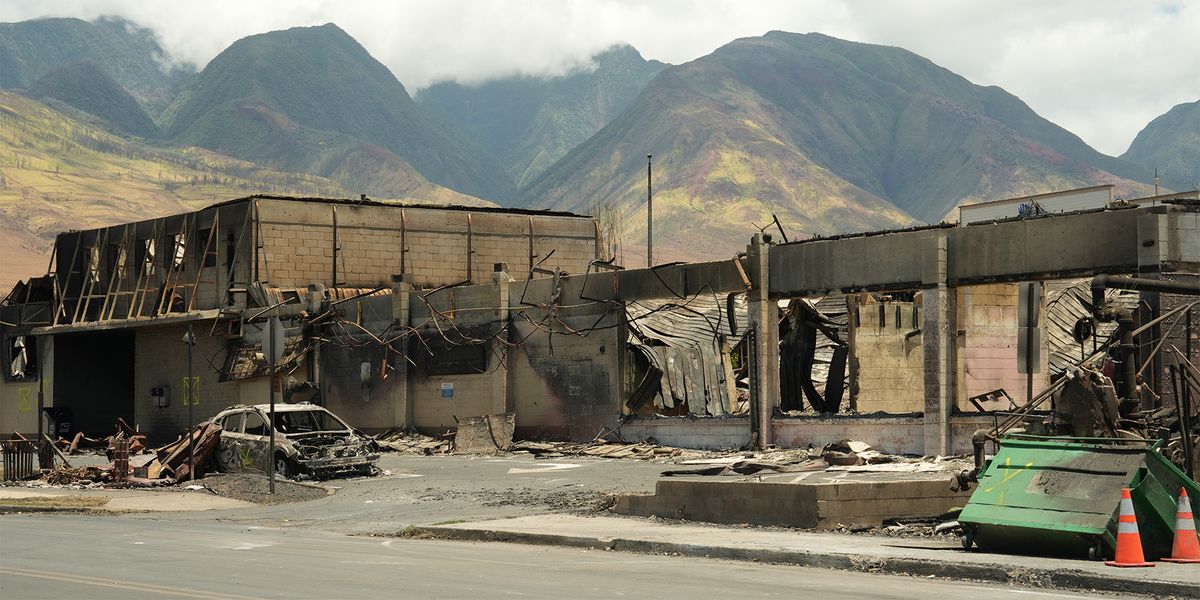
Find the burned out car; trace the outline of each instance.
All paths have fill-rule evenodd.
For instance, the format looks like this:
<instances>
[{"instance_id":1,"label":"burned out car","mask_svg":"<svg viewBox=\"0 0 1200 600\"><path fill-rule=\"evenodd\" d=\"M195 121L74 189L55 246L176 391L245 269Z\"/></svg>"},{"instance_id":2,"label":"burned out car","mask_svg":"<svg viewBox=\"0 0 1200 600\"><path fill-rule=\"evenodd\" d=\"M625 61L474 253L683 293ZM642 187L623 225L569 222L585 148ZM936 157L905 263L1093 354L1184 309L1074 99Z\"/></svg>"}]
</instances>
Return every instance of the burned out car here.
<instances>
[{"instance_id":1,"label":"burned out car","mask_svg":"<svg viewBox=\"0 0 1200 600\"><path fill-rule=\"evenodd\" d=\"M274 425L276 446L273 458L276 473L287 478L303 474L321 478L341 473L370 473L379 457L372 439L356 431L323 407L307 403L276 404ZM219 467L225 472L252 471L267 472L266 456L269 451L270 433L268 426L270 411L268 404L250 406L238 405L222 410L212 420L222 427L218 456Z\"/></svg>"}]
</instances>

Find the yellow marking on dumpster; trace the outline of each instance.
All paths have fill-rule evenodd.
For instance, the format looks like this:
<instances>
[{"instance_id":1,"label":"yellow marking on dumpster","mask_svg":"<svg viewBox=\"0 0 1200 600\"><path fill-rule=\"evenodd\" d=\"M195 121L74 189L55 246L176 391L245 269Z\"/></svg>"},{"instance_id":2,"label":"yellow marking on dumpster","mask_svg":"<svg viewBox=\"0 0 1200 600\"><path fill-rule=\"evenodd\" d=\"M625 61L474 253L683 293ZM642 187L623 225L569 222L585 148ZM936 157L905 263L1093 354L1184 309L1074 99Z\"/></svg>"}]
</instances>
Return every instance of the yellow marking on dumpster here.
<instances>
[{"instance_id":1,"label":"yellow marking on dumpster","mask_svg":"<svg viewBox=\"0 0 1200 600\"><path fill-rule=\"evenodd\" d=\"M996 484L984 490L986 493L990 493L1018 475L1024 470L1029 468L1033 465L1032 461L1025 464L1023 468L1012 470L1007 474ZM1005 493L1002 489L997 499L997 505L1004 506ZM1009 469L1011 466L1011 458L1006 458L1004 464L1004 468Z\"/></svg>"}]
</instances>

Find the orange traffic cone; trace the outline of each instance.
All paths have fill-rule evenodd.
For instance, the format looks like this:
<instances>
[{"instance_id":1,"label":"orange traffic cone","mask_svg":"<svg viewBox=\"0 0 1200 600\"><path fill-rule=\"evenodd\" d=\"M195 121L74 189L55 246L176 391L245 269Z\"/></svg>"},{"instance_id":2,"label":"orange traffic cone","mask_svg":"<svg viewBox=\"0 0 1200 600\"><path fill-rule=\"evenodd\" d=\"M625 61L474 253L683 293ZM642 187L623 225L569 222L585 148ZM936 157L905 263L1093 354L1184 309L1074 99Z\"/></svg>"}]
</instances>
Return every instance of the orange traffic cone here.
<instances>
[{"instance_id":1,"label":"orange traffic cone","mask_svg":"<svg viewBox=\"0 0 1200 600\"><path fill-rule=\"evenodd\" d=\"M1200 539L1197 535L1192 509L1185 489L1181 488L1178 504L1173 547L1171 556L1162 560L1179 563L1200 563Z\"/></svg>"},{"instance_id":2,"label":"orange traffic cone","mask_svg":"<svg viewBox=\"0 0 1200 600\"><path fill-rule=\"evenodd\" d=\"M1107 566L1126 567L1154 567L1154 563L1146 562L1143 553L1136 519L1129 489L1125 487L1122 492L1119 515L1115 560L1105 562Z\"/></svg>"}]
</instances>

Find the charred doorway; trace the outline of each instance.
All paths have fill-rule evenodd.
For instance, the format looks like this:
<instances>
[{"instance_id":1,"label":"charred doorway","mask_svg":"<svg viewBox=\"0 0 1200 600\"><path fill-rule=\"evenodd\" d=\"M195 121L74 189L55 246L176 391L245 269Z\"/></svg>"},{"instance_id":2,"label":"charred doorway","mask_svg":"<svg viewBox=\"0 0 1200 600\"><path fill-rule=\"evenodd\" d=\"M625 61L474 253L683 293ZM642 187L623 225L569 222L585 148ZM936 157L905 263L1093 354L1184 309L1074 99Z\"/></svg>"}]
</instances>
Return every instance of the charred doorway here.
<instances>
[{"instance_id":1,"label":"charred doorway","mask_svg":"<svg viewBox=\"0 0 1200 600\"><path fill-rule=\"evenodd\" d=\"M111 331L55 335L54 344L54 406L69 408L72 421L72 432L82 431L92 436L112 433L117 417L123 418L131 425L134 421L134 336L132 331Z\"/></svg>"}]
</instances>

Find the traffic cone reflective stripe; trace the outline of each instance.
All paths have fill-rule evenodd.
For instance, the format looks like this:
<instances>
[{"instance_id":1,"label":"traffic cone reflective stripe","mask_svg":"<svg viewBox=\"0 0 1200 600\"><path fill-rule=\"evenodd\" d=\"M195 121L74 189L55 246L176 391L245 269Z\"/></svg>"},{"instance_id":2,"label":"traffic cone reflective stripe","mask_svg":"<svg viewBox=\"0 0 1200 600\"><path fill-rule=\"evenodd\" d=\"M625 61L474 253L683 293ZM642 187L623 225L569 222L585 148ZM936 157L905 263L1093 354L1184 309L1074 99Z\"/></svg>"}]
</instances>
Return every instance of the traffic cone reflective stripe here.
<instances>
[{"instance_id":1,"label":"traffic cone reflective stripe","mask_svg":"<svg viewBox=\"0 0 1200 600\"><path fill-rule=\"evenodd\" d=\"M1155 563L1145 562L1131 496L1128 487L1123 489L1120 504L1115 560L1105 562L1106 565L1120 567L1153 567Z\"/></svg>"},{"instance_id":2,"label":"traffic cone reflective stripe","mask_svg":"<svg viewBox=\"0 0 1200 600\"><path fill-rule=\"evenodd\" d=\"M1178 504L1173 546L1171 556L1162 560L1170 562L1185 563L1200 563L1200 540L1197 535L1193 513L1186 490L1181 488Z\"/></svg>"}]
</instances>

